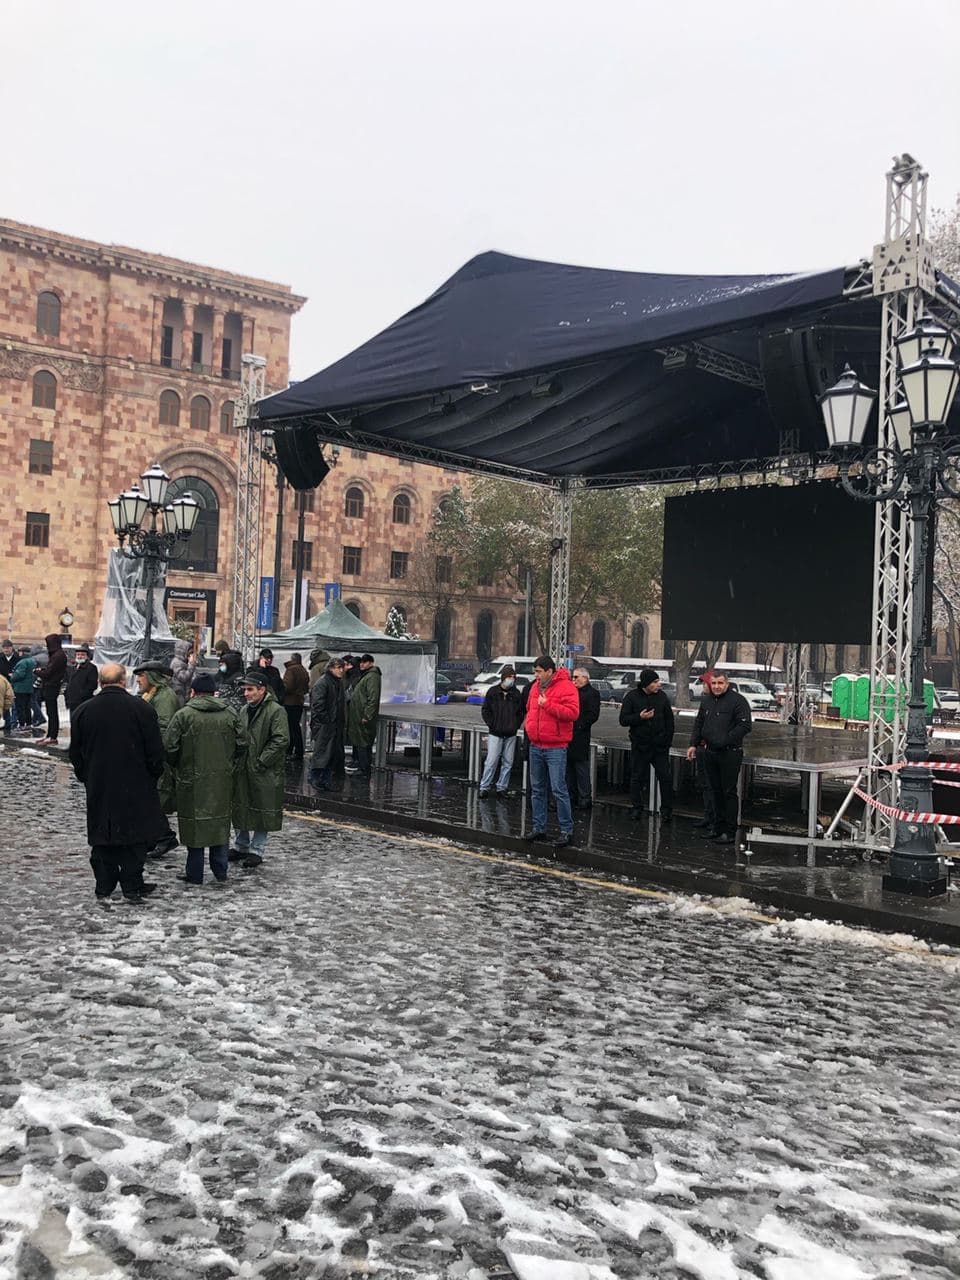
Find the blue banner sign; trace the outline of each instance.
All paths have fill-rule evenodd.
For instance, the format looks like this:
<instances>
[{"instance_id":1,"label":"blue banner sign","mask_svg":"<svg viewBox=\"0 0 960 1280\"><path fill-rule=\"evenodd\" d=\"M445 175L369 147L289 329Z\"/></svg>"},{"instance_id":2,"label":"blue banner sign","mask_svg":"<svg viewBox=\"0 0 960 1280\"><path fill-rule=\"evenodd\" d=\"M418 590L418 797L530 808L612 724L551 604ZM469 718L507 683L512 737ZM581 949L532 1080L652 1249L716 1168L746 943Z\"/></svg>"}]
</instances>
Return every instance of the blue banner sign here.
<instances>
[{"instance_id":1,"label":"blue banner sign","mask_svg":"<svg viewBox=\"0 0 960 1280\"><path fill-rule=\"evenodd\" d=\"M273 619L275 581L273 576L264 576L260 578L259 601L257 620L257 629L262 630L272 630Z\"/></svg>"},{"instance_id":2,"label":"blue banner sign","mask_svg":"<svg viewBox=\"0 0 960 1280\"><path fill-rule=\"evenodd\" d=\"M324 583L324 607L329 606L330 603L341 598L341 584L336 581L331 583Z\"/></svg>"}]
</instances>

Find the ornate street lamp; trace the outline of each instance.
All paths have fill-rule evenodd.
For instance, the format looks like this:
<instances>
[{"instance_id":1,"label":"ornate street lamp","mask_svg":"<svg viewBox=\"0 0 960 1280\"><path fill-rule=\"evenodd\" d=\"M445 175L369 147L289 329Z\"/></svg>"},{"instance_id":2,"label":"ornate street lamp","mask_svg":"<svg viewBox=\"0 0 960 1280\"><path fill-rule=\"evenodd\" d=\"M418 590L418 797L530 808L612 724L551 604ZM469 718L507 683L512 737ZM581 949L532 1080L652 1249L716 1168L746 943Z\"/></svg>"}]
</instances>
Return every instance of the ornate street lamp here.
<instances>
[{"instance_id":1,"label":"ornate street lamp","mask_svg":"<svg viewBox=\"0 0 960 1280\"><path fill-rule=\"evenodd\" d=\"M926 583L932 568L933 545L929 535L930 520L940 499L960 497L957 474L960 446L945 447L937 437L948 416L957 389L958 367L951 358L954 346L952 335L930 320L924 320L897 342L901 358L911 357L899 370L904 398L889 412L897 446L894 450L875 448L855 462L848 451L861 443L876 393L862 386L850 368L820 399L829 443L837 451L842 488L855 499L876 503L897 502L911 515L912 537L910 686L906 732L905 765L898 771L900 811L910 814L932 814L932 772L921 764L928 754L924 692L925 644L928 627ZM947 893L947 882L941 871L934 825L897 818L888 874L883 879L884 890L927 897Z\"/></svg>"},{"instance_id":2,"label":"ornate street lamp","mask_svg":"<svg viewBox=\"0 0 960 1280\"><path fill-rule=\"evenodd\" d=\"M161 566L181 555L198 519L200 505L191 493L182 494L167 506L166 498L170 477L155 463L140 476L142 488L135 483L118 497L107 502L113 528L122 554L130 559L143 559L146 570L146 612L142 660L147 661L150 657L154 600L154 592ZM145 528L144 522L149 515L149 521Z\"/></svg>"}]
</instances>

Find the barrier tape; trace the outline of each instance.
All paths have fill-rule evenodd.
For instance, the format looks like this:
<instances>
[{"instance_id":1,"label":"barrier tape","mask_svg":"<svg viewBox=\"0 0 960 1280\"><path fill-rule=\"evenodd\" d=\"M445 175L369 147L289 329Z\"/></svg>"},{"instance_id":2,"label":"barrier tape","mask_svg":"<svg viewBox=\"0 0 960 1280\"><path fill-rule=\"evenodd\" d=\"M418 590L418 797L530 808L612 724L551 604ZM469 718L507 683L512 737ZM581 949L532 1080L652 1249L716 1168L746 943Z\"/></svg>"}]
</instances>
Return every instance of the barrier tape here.
<instances>
[{"instance_id":1,"label":"barrier tape","mask_svg":"<svg viewBox=\"0 0 960 1280\"><path fill-rule=\"evenodd\" d=\"M919 813L907 811L882 803L856 786L852 791L866 803L889 817L911 824L942 825L960 825L960 815L947 815L931 813Z\"/></svg>"},{"instance_id":2,"label":"barrier tape","mask_svg":"<svg viewBox=\"0 0 960 1280\"><path fill-rule=\"evenodd\" d=\"M895 764L877 766L879 770L894 771L907 767L928 768L934 771L960 772L960 763L935 761L926 761L916 762L902 761Z\"/></svg>"}]
</instances>

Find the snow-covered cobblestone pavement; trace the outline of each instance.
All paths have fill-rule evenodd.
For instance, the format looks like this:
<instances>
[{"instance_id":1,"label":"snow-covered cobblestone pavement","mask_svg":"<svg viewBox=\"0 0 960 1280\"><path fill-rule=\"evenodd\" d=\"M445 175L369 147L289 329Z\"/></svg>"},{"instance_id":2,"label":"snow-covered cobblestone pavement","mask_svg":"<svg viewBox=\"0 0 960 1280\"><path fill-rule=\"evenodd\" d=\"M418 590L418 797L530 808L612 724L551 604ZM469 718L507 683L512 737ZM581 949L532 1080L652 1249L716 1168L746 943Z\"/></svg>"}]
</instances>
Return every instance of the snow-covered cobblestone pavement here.
<instances>
[{"instance_id":1,"label":"snow-covered cobblestone pavement","mask_svg":"<svg viewBox=\"0 0 960 1280\"><path fill-rule=\"evenodd\" d=\"M428 841L403 840L291 818L262 871L221 888L184 889L161 867L162 892L143 908L95 906L83 832L82 793L61 764L0 751L0 1276L185 1278L373 1276L559 1280L697 1276L715 1280L856 1280L867 1277L956 1277L960 1272L960 1065L956 1054L960 956L831 926L765 925L747 905L722 910L523 869Z\"/></svg>"}]
</instances>

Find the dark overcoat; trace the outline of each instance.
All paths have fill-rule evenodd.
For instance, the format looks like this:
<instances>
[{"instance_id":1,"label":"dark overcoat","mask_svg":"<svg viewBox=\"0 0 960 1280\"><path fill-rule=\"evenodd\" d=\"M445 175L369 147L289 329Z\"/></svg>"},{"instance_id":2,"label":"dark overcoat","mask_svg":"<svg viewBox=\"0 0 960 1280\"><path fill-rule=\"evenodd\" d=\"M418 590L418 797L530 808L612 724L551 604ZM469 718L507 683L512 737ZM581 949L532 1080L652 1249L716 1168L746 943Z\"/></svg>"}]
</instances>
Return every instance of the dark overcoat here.
<instances>
[{"instance_id":1,"label":"dark overcoat","mask_svg":"<svg viewBox=\"0 0 960 1280\"><path fill-rule=\"evenodd\" d=\"M222 701L211 695L195 696L171 718L164 736L167 758L173 772L179 837L184 846L202 848L228 843L229 839L236 775L247 746L247 734L241 719Z\"/></svg>"},{"instance_id":2,"label":"dark overcoat","mask_svg":"<svg viewBox=\"0 0 960 1280\"><path fill-rule=\"evenodd\" d=\"M97 696L83 703L72 716L69 756L76 775L86 788L88 842L92 845L155 845L169 829L158 798L157 782L164 769L164 750L157 717L150 706L118 686L108 686Z\"/></svg>"},{"instance_id":3,"label":"dark overcoat","mask_svg":"<svg viewBox=\"0 0 960 1280\"><path fill-rule=\"evenodd\" d=\"M310 726L313 745L313 768L318 769L328 768L343 756L344 742L344 693L343 680L327 671L315 684L310 695Z\"/></svg>"},{"instance_id":4,"label":"dark overcoat","mask_svg":"<svg viewBox=\"0 0 960 1280\"><path fill-rule=\"evenodd\" d=\"M580 707L580 715L574 723L574 730L567 754L568 761L584 761L590 758L591 726L600 718L601 700L598 690L590 684L578 688Z\"/></svg>"}]
</instances>

